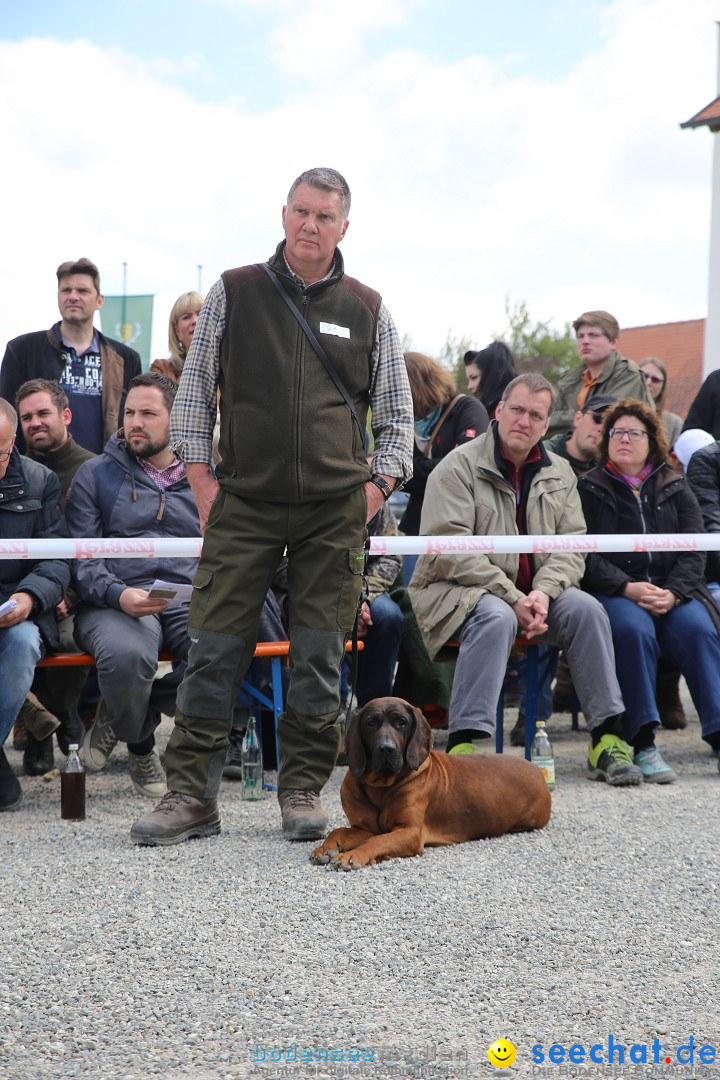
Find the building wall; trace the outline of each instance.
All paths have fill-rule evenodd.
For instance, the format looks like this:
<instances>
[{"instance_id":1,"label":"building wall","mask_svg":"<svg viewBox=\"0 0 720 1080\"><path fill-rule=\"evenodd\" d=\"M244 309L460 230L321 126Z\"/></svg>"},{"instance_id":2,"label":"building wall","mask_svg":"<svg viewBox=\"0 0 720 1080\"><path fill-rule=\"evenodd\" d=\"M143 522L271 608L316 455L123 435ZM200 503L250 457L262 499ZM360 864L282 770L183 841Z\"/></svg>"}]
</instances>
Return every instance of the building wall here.
<instances>
[{"instance_id":1,"label":"building wall","mask_svg":"<svg viewBox=\"0 0 720 1080\"><path fill-rule=\"evenodd\" d=\"M662 360L668 370L668 379L665 406L669 411L677 413L684 418L702 382L705 319L698 319L679 322L629 328L621 331L618 347L621 354L639 364L648 357L655 356Z\"/></svg>"}]
</instances>

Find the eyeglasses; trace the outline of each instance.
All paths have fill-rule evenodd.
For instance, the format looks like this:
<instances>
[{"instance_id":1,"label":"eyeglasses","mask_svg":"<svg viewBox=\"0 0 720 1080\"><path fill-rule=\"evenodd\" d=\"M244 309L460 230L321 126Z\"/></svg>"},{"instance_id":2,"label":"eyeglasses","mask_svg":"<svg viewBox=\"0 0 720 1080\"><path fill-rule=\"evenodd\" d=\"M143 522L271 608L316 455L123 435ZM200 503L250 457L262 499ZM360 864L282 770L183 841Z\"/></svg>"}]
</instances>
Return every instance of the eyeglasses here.
<instances>
[{"instance_id":1,"label":"eyeglasses","mask_svg":"<svg viewBox=\"0 0 720 1080\"><path fill-rule=\"evenodd\" d=\"M643 372L643 376L646 381L654 384L657 383L664 383L664 377L655 375Z\"/></svg>"},{"instance_id":2,"label":"eyeglasses","mask_svg":"<svg viewBox=\"0 0 720 1080\"><path fill-rule=\"evenodd\" d=\"M586 415L590 415L594 424L598 425L598 426L602 424L604 418L602 413L595 412L590 410L586 410Z\"/></svg>"},{"instance_id":3,"label":"eyeglasses","mask_svg":"<svg viewBox=\"0 0 720 1080\"><path fill-rule=\"evenodd\" d=\"M14 440L6 450L0 450L0 461L8 459L11 455L13 450L14 444Z\"/></svg>"},{"instance_id":4,"label":"eyeglasses","mask_svg":"<svg viewBox=\"0 0 720 1080\"><path fill-rule=\"evenodd\" d=\"M638 442L643 438L647 438L648 434L645 430L633 429L612 428L609 432L609 437L617 441L621 441L625 437L634 442Z\"/></svg>"},{"instance_id":5,"label":"eyeglasses","mask_svg":"<svg viewBox=\"0 0 720 1080\"><path fill-rule=\"evenodd\" d=\"M504 405L503 408L514 415L517 420L527 415L532 423L536 425L545 424L547 421L547 417L534 410L528 410L521 406L517 405Z\"/></svg>"}]
</instances>

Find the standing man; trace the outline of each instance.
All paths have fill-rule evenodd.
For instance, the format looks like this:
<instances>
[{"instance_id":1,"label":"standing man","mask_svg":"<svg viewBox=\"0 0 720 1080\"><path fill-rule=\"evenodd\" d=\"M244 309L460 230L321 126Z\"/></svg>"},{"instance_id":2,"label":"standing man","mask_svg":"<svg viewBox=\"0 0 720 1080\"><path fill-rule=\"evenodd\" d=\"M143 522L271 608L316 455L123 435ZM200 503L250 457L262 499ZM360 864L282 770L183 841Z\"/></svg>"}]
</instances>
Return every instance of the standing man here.
<instances>
[{"instance_id":1,"label":"standing man","mask_svg":"<svg viewBox=\"0 0 720 1080\"><path fill-rule=\"evenodd\" d=\"M220 831L217 797L228 741L235 690L253 656L259 612L275 569L287 545L291 672L285 713L280 720L279 798L284 834L293 841L324 837L328 823L319 795L333 769L339 746L340 666L360 598L366 525L394 488L411 476L413 428L412 401L400 341L380 295L346 274L338 245L349 227L350 191L344 178L333 169L316 168L303 173L292 185L281 214L285 237L269 261L226 271L207 296L195 331L172 416L172 443L186 465L206 536L189 616L192 645L166 761L169 791L156 810L134 824L131 836L137 843L168 844ZM210 467L218 385L220 389L220 458L216 481ZM327 372L295 314L302 313L328 357L338 382ZM375 442L371 466L366 461L363 438L369 406ZM290 302L280 293L265 268L272 270ZM338 381L355 408L349 408Z\"/></svg>"},{"instance_id":2,"label":"standing man","mask_svg":"<svg viewBox=\"0 0 720 1080\"><path fill-rule=\"evenodd\" d=\"M101 453L106 442L120 425L124 398L131 379L141 372L139 353L123 344L107 338L93 326L94 315L103 305L98 268L87 258L63 263L57 268L58 288L58 303L61 319L49 330L25 334L9 341L0 369L0 396L13 401L21 384L30 379L41 378L59 382L67 395L72 413L71 433L79 445L97 454ZM18 433L18 448L24 453L25 441Z\"/></svg>"},{"instance_id":3,"label":"standing man","mask_svg":"<svg viewBox=\"0 0 720 1080\"><path fill-rule=\"evenodd\" d=\"M577 339L577 349L581 363L561 377L557 390L557 399L550 421L548 435L552 436L559 432L567 432L573 425L573 419L578 409L582 409L592 395L610 395L618 399L633 398L654 407L644 376L637 365L621 356L616 347L620 331L618 322L610 313L601 310L583 313L573 324Z\"/></svg>"},{"instance_id":4,"label":"standing man","mask_svg":"<svg viewBox=\"0 0 720 1080\"><path fill-rule=\"evenodd\" d=\"M623 727L624 706L616 675L610 623L600 602L579 588L585 565L585 556L571 549L525 554L481 553L421 556L408 589L428 651L433 658L449 639L458 636L460 644L450 706L448 752L473 753L473 742L494 733L496 708L508 659L516 636L563 647L592 738L588 759L589 777L618 787L642 783L642 771L634 765ZM541 441L546 432L554 395L552 385L541 375L524 373L508 384L488 432L453 452L431 474L422 511L421 534L578 536L586 531L575 478L568 464L545 450Z\"/></svg>"}]
</instances>

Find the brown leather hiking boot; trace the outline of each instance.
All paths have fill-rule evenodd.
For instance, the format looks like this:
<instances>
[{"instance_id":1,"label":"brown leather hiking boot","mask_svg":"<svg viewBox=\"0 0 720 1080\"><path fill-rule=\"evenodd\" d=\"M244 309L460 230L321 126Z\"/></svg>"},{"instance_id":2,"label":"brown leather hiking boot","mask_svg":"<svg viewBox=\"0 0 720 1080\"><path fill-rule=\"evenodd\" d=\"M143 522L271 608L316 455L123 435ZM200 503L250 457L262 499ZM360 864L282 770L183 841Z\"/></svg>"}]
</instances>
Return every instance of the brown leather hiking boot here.
<instances>
[{"instance_id":1,"label":"brown leather hiking boot","mask_svg":"<svg viewBox=\"0 0 720 1080\"><path fill-rule=\"evenodd\" d=\"M328 818L323 808L318 791L281 788L278 792L278 800L281 808L283 832L289 840L314 840L324 838L327 832Z\"/></svg>"},{"instance_id":2,"label":"brown leather hiking boot","mask_svg":"<svg viewBox=\"0 0 720 1080\"><path fill-rule=\"evenodd\" d=\"M679 683L680 679L680 671L666 666L661 662L657 670L655 698L662 726L670 730L686 729L688 722L680 697Z\"/></svg>"},{"instance_id":3,"label":"brown leather hiking boot","mask_svg":"<svg viewBox=\"0 0 720 1080\"><path fill-rule=\"evenodd\" d=\"M27 743L27 730L23 721L19 718L15 720L12 731L12 745L14 750L21 752L25 750Z\"/></svg>"},{"instance_id":4,"label":"brown leather hiking boot","mask_svg":"<svg viewBox=\"0 0 720 1080\"><path fill-rule=\"evenodd\" d=\"M32 734L39 742L52 734L60 727L60 720L46 709L30 690L18 713L18 721L24 723L26 730Z\"/></svg>"},{"instance_id":5,"label":"brown leather hiking boot","mask_svg":"<svg viewBox=\"0 0 720 1080\"><path fill-rule=\"evenodd\" d=\"M220 834L220 821L216 799L201 799L175 791L168 791L154 810L135 822L131 830L131 839L134 843L142 845L173 845L193 837L204 837Z\"/></svg>"}]
</instances>

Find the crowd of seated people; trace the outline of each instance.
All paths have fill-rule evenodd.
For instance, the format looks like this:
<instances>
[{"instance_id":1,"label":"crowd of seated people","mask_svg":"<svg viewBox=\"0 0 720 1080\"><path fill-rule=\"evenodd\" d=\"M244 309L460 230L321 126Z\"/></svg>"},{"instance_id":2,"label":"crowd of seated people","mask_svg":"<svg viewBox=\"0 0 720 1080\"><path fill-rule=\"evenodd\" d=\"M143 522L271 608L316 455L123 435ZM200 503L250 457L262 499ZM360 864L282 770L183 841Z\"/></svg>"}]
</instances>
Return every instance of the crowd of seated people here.
<instances>
[{"instance_id":1,"label":"crowd of seated people","mask_svg":"<svg viewBox=\"0 0 720 1080\"><path fill-rule=\"evenodd\" d=\"M0 698L0 810L13 809L22 800L22 787L2 748L14 724L13 748L23 749L23 772L29 776L46 774L54 766L54 737L65 755L71 743L78 743L86 770L102 770L119 741L127 743L129 778L136 793L156 800L166 789L164 769L155 746L154 732L163 714L172 716L189 646L187 607L152 594L154 582L191 586L197 564L196 558L106 559L51 559L0 559ZM128 377L122 387L121 425L98 454L80 445L73 436L73 411L62 378L31 378L17 387L13 403L0 397L0 536L3 540L72 537L200 537L198 514L183 465L169 447L169 420L182 364L190 343L202 297L190 292L177 299L170 316L171 361L140 374L138 354L124 350ZM80 316L91 323L99 288L94 265L84 260L58 268L61 319L52 337L63 349L69 339L78 340ZM93 667L36 668L43 655L88 652L95 662ZM99 368L116 343L84 327L90 341L84 363L91 368L95 349ZM270 592L265 604L273 639L285 638L277 604ZM160 675L158 657L163 651L175 657L171 669ZM16 341L7 348L11 370L23 351ZM65 305L66 292L79 303Z\"/></svg>"},{"instance_id":2,"label":"crowd of seated people","mask_svg":"<svg viewBox=\"0 0 720 1080\"><path fill-rule=\"evenodd\" d=\"M575 322L580 363L563 381L560 398L542 375L516 375L512 355L497 344L465 358L478 398L458 394L451 376L439 363L419 353L405 354L416 415L416 473L401 530L407 533L656 533L720 531L720 457L710 436L699 441L686 477L670 465L669 414L660 412L667 375L661 361L647 360L641 372L617 353L617 322L606 312L587 312ZM663 709L655 696L659 662L683 674L700 719L702 737L720 760L720 566L702 552L590 554L563 551L544 556L423 556L413 574L409 592L430 662L452 636L460 642L450 705L448 752L469 753L492 732L502 673L516 635L563 646L590 731L587 775L615 786L678 780L655 740ZM188 586L195 575L196 559L18 559L0 559L0 810L12 809L22 801L22 787L2 748L12 729L26 775L41 775L54 767L54 738L65 755L70 742L80 742L86 769L101 770L120 741L127 744L128 773L135 793L155 799L167 789L154 735L162 714L172 715L189 648L186 610L152 594L155 580ZM184 468L169 444L170 413L203 298L193 291L178 297L169 317L170 358L141 375L136 354L92 330L94 265L84 260L58 268L61 321L49 332L51 349L68 350L77 371L116 370L116 430L98 450L97 436L108 423L106 399L69 383L44 355L43 364L22 363L39 335L26 335L7 346L14 399L0 398L0 537L4 540L64 537L200 536L198 514ZM403 613L391 593L402 577L402 557L382 556L369 560L370 591L359 614L359 634L366 646L353 687L347 660L343 672L343 708L391 693L403 631ZM44 654L73 651L91 654L95 667L49 671L36 667ZM268 595L265 622L276 638L284 636L282 592ZM369 525L369 535L393 535L397 529L386 506ZM235 728L225 775L238 776L242 727ZM171 668L159 675L158 655L165 650L176 658ZM543 441L566 414L571 418L552 440ZM83 422L72 423L76 402Z\"/></svg>"}]
</instances>

